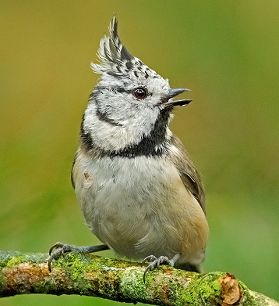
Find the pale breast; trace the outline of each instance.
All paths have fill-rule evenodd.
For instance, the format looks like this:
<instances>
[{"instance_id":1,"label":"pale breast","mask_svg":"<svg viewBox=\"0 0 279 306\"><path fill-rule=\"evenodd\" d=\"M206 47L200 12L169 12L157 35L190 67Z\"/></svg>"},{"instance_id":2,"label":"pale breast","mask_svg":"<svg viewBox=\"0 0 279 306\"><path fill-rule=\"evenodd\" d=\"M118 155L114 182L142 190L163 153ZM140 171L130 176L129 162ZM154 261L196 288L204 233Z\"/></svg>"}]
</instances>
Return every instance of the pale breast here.
<instances>
[{"instance_id":1,"label":"pale breast","mask_svg":"<svg viewBox=\"0 0 279 306\"><path fill-rule=\"evenodd\" d=\"M133 258L142 258L151 254L172 256L176 253L188 253L186 257L193 256L189 253L196 253L206 246L201 236L199 223L204 224L205 217L199 205L195 199L185 188L180 178L177 170L168 158L137 157L132 159L118 157L112 158L106 157L99 159L93 159L79 151L73 171L76 193L81 205L86 222L99 239L114 249L117 253Z\"/></svg>"}]
</instances>

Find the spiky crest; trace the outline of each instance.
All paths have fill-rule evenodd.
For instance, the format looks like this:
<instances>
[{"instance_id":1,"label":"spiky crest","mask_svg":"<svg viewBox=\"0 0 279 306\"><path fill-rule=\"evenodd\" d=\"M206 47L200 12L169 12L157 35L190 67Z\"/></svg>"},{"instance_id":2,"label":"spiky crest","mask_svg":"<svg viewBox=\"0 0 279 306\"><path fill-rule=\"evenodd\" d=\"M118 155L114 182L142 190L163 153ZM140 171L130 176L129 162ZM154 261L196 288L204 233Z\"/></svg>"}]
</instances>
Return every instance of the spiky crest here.
<instances>
[{"instance_id":1,"label":"spiky crest","mask_svg":"<svg viewBox=\"0 0 279 306\"><path fill-rule=\"evenodd\" d=\"M117 18L113 17L110 23L109 28L109 37L105 36L101 39L99 48L98 52L98 56L101 64L91 64L92 69L97 73L103 73L111 71L116 74L122 74L121 67L126 67L124 68L132 67L134 62L136 58L132 55L130 53L127 49L122 43L118 35L118 23Z\"/></svg>"}]
</instances>

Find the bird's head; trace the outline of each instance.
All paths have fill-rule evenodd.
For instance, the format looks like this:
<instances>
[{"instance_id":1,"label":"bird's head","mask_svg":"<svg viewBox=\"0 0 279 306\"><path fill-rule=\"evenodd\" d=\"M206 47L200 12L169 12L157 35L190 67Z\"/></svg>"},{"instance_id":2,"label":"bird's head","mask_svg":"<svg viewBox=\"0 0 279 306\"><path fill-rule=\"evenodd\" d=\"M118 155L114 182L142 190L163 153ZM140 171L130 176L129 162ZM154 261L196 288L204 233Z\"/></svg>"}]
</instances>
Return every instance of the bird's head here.
<instances>
[{"instance_id":1,"label":"bird's head","mask_svg":"<svg viewBox=\"0 0 279 306\"><path fill-rule=\"evenodd\" d=\"M88 148L96 149L112 155L125 155L129 157L141 154L156 154L156 150L161 150L160 146L165 143L171 135L168 126L171 111L175 105L183 106L192 101L188 99L174 100L173 98L188 89L183 88L171 89L168 80L163 78L157 73L146 65L139 59L133 56L121 42L118 35L116 18L114 17L111 22L109 28L109 37L106 36L101 39L98 54L100 61L98 64L91 64L92 70L100 75L100 79L97 85L91 94L89 100L89 104L84 114L81 130L81 138Z\"/></svg>"}]
</instances>

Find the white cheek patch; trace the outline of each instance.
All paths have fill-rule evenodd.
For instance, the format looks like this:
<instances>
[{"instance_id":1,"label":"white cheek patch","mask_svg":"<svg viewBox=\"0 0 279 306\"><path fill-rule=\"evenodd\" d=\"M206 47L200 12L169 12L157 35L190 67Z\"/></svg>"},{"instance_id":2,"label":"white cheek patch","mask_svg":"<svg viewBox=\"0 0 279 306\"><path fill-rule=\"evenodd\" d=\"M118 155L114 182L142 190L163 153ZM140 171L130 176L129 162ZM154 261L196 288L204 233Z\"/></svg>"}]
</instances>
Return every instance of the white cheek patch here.
<instances>
[{"instance_id":1,"label":"white cheek patch","mask_svg":"<svg viewBox=\"0 0 279 306\"><path fill-rule=\"evenodd\" d=\"M84 123L84 130L90 134L94 144L99 147L107 151L115 151L123 149L129 146L136 145L141 141L143 137L150 135L159 114L159 109L146 109L146 111L139 109L131 109L129 116L127 114L127 110L121 109L115 110L116 114L111 114L113 120L120 125L113 125L108 122L99 119L95 112L97 107L95 103L91 103L85 112Z\"/></svg>"}]
</instances>

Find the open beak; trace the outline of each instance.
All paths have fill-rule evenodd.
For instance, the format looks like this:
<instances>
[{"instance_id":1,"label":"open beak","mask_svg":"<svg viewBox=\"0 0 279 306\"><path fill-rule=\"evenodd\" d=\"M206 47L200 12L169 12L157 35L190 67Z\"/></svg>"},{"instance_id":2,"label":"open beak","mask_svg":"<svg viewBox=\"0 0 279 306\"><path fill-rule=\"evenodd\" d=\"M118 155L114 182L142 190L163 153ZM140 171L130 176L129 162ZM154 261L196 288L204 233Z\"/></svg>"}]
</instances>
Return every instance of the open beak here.
<instances>
[{"instance_id":1,"label":"open beak","mask_svg":"<svg viewBox=\"0 0 279 306\"><path fill-rule=\"evenodd\" d=\"M172 100L172 98L184 92L191 91L190 89L184 88L176 88L174 89L170 89L167 95L165 96L163 101L162 102L163 105L166 106L173 106L171 107L178 106L184 106L188 104L193 100L189 99L184 99L176 100Z\"/></svg>"}]
</instances>

